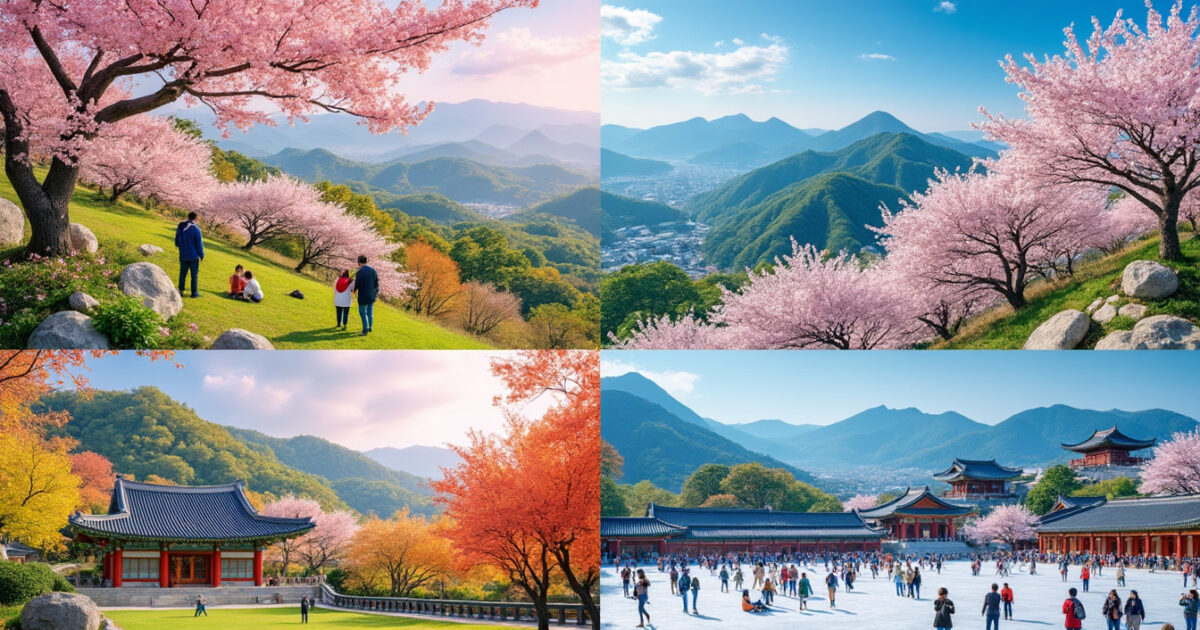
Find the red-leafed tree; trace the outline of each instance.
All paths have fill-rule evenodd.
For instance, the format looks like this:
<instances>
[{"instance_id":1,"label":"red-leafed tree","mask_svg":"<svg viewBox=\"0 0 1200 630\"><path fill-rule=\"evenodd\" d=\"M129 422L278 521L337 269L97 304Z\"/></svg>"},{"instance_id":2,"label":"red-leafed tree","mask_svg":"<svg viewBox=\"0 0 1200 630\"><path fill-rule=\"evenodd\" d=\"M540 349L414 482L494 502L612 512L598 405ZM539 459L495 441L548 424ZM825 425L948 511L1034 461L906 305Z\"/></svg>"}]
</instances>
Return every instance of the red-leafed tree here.
<instances>
[{"instance_id":1,"label":"red-leafed tree","mask_svg":"<svg viewBox=\"0 0 1200 630\"><path fill-rule=\"evenodd\" d=\"M1155 214L1161 234L1159 257L1177 261L1181 256L1177 227L1180 205L1187 193L1200 185L1200 108L1200 41L1196 6L1185 19L1181 1L1176 1L1166 19L1147 2L1147 19L1144 28L1119 13L1107 28L1093 17L1093 34L1082 44L1071 28L1065 29L1065 53L1041 60L1026 54L1027 68L1010 56L1002 63L1008 82L1019 86L1028 117L1017 119L993 116L981 126L991 137L1036 160L1042 176L1061 183L1087 183L1119 188Z\"/></svg>"},{"instance_id":2,"label":"red-leafed tree","mask_svg":"<svg viewBox=\"0 0 1200 630\"><path fill-rule=\"evenodd\" d=\"M81 506L89 508L94 512L107 506L114 486L115 476L111 461L102 455L89 451L85 451L71 455L71 470L81 481L79 492Z\"/></svg>"},{"instance_id":3,"label":"red-leafed tree","mask_svg":"<svg viewBox=\"0 0 1200 630\"><path fill-rule=\"evenodd\" d=\"M449 0L432 9L424 0L401 0L393 5L382 0L333 0L317 3L294 0L267 0L249 3L238 0L62 0L6 0L0 13L0 113L4 126L5 169L32 226L29 252L68 254L69 201L81 169L76 157L102 127L179 101L205 104L215 113L218 125L246 128L255 123L270 123L268 109L260 106L265 98L291 120L323 111L346 113L362 118L374 133L416 124L430 109L410 102L394 88L403 73L428 69L434 55L456 40L480 41L490 17L508 7L535 6L538 0ZM49 158L49 171L41 182L34 175L34 158ZM137 83L137 93L122 92Z\"/></svg>"}]
</instances>

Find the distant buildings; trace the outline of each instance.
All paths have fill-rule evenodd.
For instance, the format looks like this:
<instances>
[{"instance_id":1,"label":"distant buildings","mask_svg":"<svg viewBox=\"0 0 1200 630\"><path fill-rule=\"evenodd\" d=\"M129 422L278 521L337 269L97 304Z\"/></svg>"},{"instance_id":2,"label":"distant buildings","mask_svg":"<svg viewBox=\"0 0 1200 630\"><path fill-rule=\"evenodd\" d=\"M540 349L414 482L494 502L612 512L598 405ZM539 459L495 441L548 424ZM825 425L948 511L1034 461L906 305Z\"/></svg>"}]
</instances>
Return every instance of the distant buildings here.
<instances>
[{"instance_id":1,"label":"distant buildings","mask_svg":"<svg viewBox=\"0 0 1200 630\"><path fill-rule=\"evenodd\" d=\"M877 529L887 533L889 538L895 540L954 540L965 519L977 513L973 506L950 502L938 497L927 487L909 488L901 495L872 509L856 511L858 515Z\"/></svg>"},{"instance_id":2,"label":"distant buildings","mask_svg":"<svg viewBox=\"0 0 1200 630\"><path fill-rule=\"evenodd\" d=\"M1016 498L1015 494L1007 482L1022 475L1022 470L1008 468L1000 465L994 460L971 460L955 458L948 469L932 476L936 480L951 485L951 490L943 494L944 497L962 500L987 500Z\"/></svg>"},{"instance_id":3,"label":"distant buildings","mask_svg":"<svg viewBox=\"0 0 1200 630\"><path fill-rule=\"evenodd\" d=\"M1103 498L1060 497L1051 511L1042 517L1036 528L1039 552L1129 555L1171 557L1178 561L1185 557L1200 557L1200 495L1193 495L1107 500Z\"/></svg>"}]
</instances>

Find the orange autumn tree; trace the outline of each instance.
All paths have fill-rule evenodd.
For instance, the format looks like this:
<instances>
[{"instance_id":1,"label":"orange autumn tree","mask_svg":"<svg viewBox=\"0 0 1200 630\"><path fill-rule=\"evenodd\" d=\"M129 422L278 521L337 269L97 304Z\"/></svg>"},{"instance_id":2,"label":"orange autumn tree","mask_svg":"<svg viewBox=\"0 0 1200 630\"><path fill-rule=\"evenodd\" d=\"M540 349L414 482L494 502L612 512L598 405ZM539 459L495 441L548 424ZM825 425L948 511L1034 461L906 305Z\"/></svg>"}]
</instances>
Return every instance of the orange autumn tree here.
<instances>
[{"instance_id":1,"label":"orange autumn tree","mask_svg":"<svg viewBox=\"0 0 1200 630\"><path fill-rule=\"evenodd\" d=\"M451 574L453 556L449 540L438 533L438 523L419 515L411 515L407 507L385 520L373 516L358 528L346 555L355 577L366 589L373 589L379 580L386 581L389 595L395 597L409 597L415 589L425 587Z\"/></svg>"},{"instance_id":2,"label":"orange autumn tree","mask_svg":"<svg viewBox=\"0 0 1200 630\"><path fill-rule=\"evenodd\" d=\"M599 571L599 502L600 438L598 353L582 351L529 351L493 363L493 373L503 381L507 392L495 400L508 420L502 437L472 432L470 446L455 449L463 461L433 485L451 520L446 530L465 563L487 562L504 571L512 582L524 590L536 608L540 629L549 627L547 599L552 580L561 575L580 600L595 629L599 627L599 605L594 593ZM529 418L524 411L536 403L547 407L539 417Z\"/></svg>"},{"instance_id":3,"label":"orange autumn tree","mask_svg":"<svg viewBox=\"0 0 1200 630\"><path fill-rule=\"evenodd\" d=\"M414 288L409 292L405 303L408 308L417 313L435 317L441 317L453 311L458 297L462 292L459 267L449 256L423 241L418 240L405 247L406 270L413 275Z\"/></svg>"},{"instance_id":4,"label":"orange autumn tree","mask_svg":"<svg viewBox=\"0 0 1200 630\"><path fill-rule=\"evenodd\" d=\"M81 507L89 508L92 513L101 513L108 505L115 480L115 475L111 461L102 455L91 451L72 454L71 459L71 472L80 479L81 483L79 490Z\"/></svg>"}]
</instances>

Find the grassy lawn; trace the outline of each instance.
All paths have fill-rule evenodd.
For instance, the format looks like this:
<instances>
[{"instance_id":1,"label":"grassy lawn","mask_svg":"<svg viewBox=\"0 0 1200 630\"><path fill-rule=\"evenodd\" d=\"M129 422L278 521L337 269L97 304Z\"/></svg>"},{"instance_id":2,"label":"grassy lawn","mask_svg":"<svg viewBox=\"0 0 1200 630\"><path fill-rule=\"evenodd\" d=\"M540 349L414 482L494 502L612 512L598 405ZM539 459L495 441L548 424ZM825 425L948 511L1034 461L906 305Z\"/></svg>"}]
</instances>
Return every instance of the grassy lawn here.
<instances>
[{"instance_id":1,"label":"grassy lawn","mask_svg":"<svg viewBox=\"0 0 1200 630\"><path fill-rule=\"evenodd\" d=\"M957 337L932 347L956 349L1020 349L1034 329L1057 313L1067 309L1084 311L1093 300L1119 294L1122 270L1132 261L1143 259L1157 261L1158 238L1153 237L1132 244L1126 250L1080 265L1073 277L1060 281L1039 283L1027 289L1028 305L1016 314L1008 307L999 308L968 323ZM1176 269L1180 277L1180 290L1169 299L1144 303L1148 308L1147 315L1170 314L1200 322L1200 240L1191 233L1180 233L1185 260L1177 263L1163 263ZM1104 336L1115 330L1132 328L1135 322L1124 317L1119 317L1102 327L1094 322L1091 330L1079 348L1091 348Z\"/></svg>"},{"instance_id":2,"label":"grassy lawn","mask_svg":"<svg viewBox=\"0 0 1200 630\"><path fill-rule=\"evenodd\" d=\"M316 278L292 271L288 260L272 252L247 253L231 242L220 240L209 234L205 238L206 255L200 270L200 299L184 298L184 309L176 318L197 325L204 336L214 338L229 328L242 328L265 336L278 348L329 349L487 348L488 344L474 337L446 329L434 322L413 316L402 309L381 303L376 303L374 329L370 336L360 337L357 309L352 308L350 330L344 332L333 329L335 313L332 301L332 288ZM164 252L146 259L160 266L173 278L177 278L178 265L174 243L175 220L123 202L113 206L92 191L79 187L71 206L71 220L86 226L95 233L102 247L122 240L135 248L145 243L162 247ZM226 298L228 279L239 262L255 273L267 295L262 303L254 304ZM18 204L17 196L6 177L0 176L0 196ZM307 299L299 300L286 295L297 288Z\"/></svg>"},{"instance_id":3,"label":"grassy lawn","mask_svg":"<svg viewBox=\"0 0 1200 630\"><path fill-rule=\"evenodd\" d=\"M311 612L309 625L300 624L298 607L283 608L260 608L254 609L210 608L208 617L194 618L192 610L105 610L104 613L125 630L176 630L182 628L207 628L217 630L271 630L279 628L303 627L340 629L379 628L405 628L409 630L438 630L447 629L470 630L501 630L502 626L456 623L438 620L429 620L316 609Z\"/></svg>"}]
</instances>

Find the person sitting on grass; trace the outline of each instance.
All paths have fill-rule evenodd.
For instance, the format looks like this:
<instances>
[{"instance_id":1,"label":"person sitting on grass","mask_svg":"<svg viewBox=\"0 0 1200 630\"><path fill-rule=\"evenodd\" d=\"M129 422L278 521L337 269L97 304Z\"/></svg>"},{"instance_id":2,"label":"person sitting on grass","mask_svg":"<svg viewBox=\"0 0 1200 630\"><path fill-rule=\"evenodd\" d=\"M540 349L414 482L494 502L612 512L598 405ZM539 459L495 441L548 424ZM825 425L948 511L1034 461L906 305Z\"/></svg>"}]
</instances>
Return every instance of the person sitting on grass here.
<instances>
[{"instance_id":1,"label":"person sitting on grass","mask_svg":"<svg viewBox=\"0 0 1200 630\"><path fill-rule=\"evenodd\" d=\"M239 263L235 268L235 272L229 279L230 288L229 292L229 296L235 298L240 298L246 284L246 280L244 277L244 267Z\"/></svg>"},{"instance_id":2,"label":"person sitting on grass","mask_svg":"<svg viewBox=\"0 0 1200 630\"><path fill-rule=\"evenodd\" d=\"M761 600L753 603L750 598L750 594L749 590L743 590L742 603L742 608L744 612L765 612L765 607Z\"/></svg>"},{"instance_id":3,"label":"person sitting on grass","mask_svg":"<svg viewBox=\"0 0 1200 630\"><path fill-rule=\"evenodd\" d=\"M244 276L246 283L243 289L241 299L251 302L257 303L261 302L264 298L263 290L251 271L248 270L244 272Z\"/></svg>"}]
</instances>

